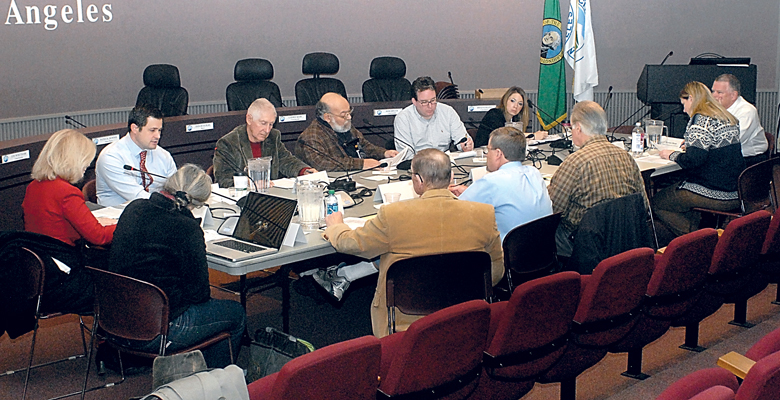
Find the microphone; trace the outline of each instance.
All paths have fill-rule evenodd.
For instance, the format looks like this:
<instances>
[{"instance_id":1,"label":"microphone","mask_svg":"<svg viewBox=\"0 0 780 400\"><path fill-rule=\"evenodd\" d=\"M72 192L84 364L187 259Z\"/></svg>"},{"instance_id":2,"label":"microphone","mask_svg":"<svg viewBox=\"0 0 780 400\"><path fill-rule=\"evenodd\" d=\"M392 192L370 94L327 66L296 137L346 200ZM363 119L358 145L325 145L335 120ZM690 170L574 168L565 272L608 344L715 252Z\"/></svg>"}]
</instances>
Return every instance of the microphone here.
<instances>
[{"instance_id":1,"label":"microphone","mask_svg":"<svg viewBox=\"0 0 780 400\"><path fill-rule=\"evenodd\" d=\"M556 141L550 143L549 146L554 149L557 148L562 149L566 149L571 148L572 144L571 140L566 139L567 135L565 130L561 130L563 139ZM551 120L555 119L552 116L532 102L530 99L527 99L527 102L531 108L535 108L542 113ZM558 124L553 127L560 129L560 124Z\"/></svg>"},{"instance_id":2,"label":"microphone","mask_svg":"<svg viewBox=\"0 0 780 400\"><path fill-rule=\"evenodd\" d=\"M396 168L400 170L409 170L411 166L411 159L400 162L396 166ZM397 140L408 147L408 148L412 150L413 154L416 154L416 151L412 145L401 139L396 135L394 135L394 140Z\"/></svg>"},{"instance_id":3,"label":"microphone","mask_svg":"<svg viewBox=\"0 0 780 400\"><path fill-rule=\"evenodd\" d=\"M661 63L660 65L664 65L664 64L667 60L670 57L675 53L672 51L670 51L665 57Z\"/></svg>"},{"instance_id":4,"label":"microphone","mask_svg":"<svg viewBox=\"0 0 780 400\"><path fill-rule=\"evenodd\" d=\"M327 188L335 191L342 190L347 192L351 192L356 190L356 182L351 179L351 175L357 174L362 172L369 171L374 169L387 167L388 165L385 161L376 166L356 171L352 171L348 172L343 176L336 178Z\"/></svg>"},{"instance_id":5,"label":"microphone","mask_svg":"<svg viewBox=\"0 0 780 400\"><path fill-rule=\"evenodd\" d=\"M602 107L605 112L606 112L608 106L609 106L612 96L612 94L613 86L609 86L606 100L605 101L603 106Z\"/></svg>"},{"instance_id":6,"label":"microphone","mask_svg":"<svg viewBox=\"0 0 780 400\"><path fill-rule=\"evenodd\" d=\"M144 173L152 176L157 177L168 180L168 177L153 173L146 171L141 170L126 164L123 168L126 170L131 171L139 172L140 173Z\"/></svg>"},{"instance_id":7,"label":"microphone","mask_svg":"<svg viewBox=\"0 0 780 400\"><path fill-rule=\"evenodd\" d=\"M64 117L67 123L75 127L80 128L85 128L88 126L68 115L65 115Z\"/></svg>"}]
</instances>

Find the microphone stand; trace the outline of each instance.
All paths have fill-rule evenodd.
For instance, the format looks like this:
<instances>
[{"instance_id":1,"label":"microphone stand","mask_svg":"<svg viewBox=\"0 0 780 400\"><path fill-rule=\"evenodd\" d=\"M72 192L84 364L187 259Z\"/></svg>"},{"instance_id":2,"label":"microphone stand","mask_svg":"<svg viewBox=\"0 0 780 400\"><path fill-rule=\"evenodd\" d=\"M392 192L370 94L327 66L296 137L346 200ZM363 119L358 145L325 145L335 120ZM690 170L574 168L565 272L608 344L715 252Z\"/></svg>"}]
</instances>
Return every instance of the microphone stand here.
<instances>
[{"instance_id":1,"label":"microphone stand","mask_svg":"<svg viewBox=\"0 0 780 400\"><path fill-rule=\"evenodd\" d=\"M411 160L404 160L396 165L396 168L401 170L405 170L406 171L410 169L411 165ZM414 153L412 154L416 154L416 151L412 145L401 139L395 135L394 136L394 140L397 140L408 147Z\"/></svg>"},{"instance_id":2,"label":"microphone stand","mask_svg":"<svg viewBox=\"0 0 780 400\"><path fill-rule=\"evenodd\" d=\"M571 140L567 139L567 134L565 129L560 128L560 124L556 124L553 128L559 128L561 131L563 139L550 143L549 145L553 150L553 156L556 148L561 149L571 149L572 145ZM529 98L527 102L531 107L536 109L542 113L551 120L555 119L551 115L537 105L533 103Z\"/></svg>"},{"instance_id":3,"label":"microphone stand","mask_svg":"<svg viewBox=\"0 0 780 400\"><path fill-rule=\"evenodd\" d=\"M88 126L68 115L65 115L64 118L66 121L66 123L77 128L85 128Z\"/></svg>"}]
</instances>

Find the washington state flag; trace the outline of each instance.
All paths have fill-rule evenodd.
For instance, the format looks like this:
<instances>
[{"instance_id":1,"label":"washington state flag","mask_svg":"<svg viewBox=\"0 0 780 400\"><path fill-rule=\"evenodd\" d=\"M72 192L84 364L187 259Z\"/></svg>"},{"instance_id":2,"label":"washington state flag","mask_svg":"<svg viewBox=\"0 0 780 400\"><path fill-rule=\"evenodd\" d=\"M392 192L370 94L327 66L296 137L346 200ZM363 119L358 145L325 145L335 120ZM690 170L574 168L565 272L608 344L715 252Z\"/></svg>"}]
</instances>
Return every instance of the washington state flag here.
<instances>
[{"instance_id":1,"label":"washington state flag","mask_svg":"<svg viewBox=\"0 0 780 400\"><path fill-rule=\"evenodd\" d=\"M545 0L542 29L540 63L537 105L536 115L541 125L544 130L549 130L567 118L566 107L566 85L565 64L563 60L563 37L561 28L560 5L559 0Z\"/></svg>"}]
</instances>

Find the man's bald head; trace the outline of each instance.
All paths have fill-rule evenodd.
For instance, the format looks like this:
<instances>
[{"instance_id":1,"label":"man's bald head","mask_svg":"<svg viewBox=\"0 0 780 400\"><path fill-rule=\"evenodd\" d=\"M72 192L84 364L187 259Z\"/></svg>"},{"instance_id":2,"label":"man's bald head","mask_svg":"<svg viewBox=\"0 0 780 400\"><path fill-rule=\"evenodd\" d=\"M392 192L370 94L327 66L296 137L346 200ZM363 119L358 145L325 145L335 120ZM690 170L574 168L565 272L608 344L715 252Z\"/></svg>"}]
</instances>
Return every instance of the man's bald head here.
<instances>
[{"instance_id":1,"label":"man's bald head","mask_svg":"<svg viewBox=\"0 0 780 400\"><path fill-rule=\"evenodd\" d=\"M422 150L416 153L412 160L411 167L413 174L418 176L425 190L446 188L450 185L451 176L450 157L440 150L431 148Z\"/></svg>"},{"instance_id":2,"label":"man's bald head","mask_svg":"<svg viewBox=\"0 0 780 400\"><path fill-rule=\"evenodd\" d=\"M351 128L351 114L352 110L348 100L337 93L330 92L323 95L316 105L316 115L325 121L337 132L348 132Z\"/></svg>"}]
</instances>

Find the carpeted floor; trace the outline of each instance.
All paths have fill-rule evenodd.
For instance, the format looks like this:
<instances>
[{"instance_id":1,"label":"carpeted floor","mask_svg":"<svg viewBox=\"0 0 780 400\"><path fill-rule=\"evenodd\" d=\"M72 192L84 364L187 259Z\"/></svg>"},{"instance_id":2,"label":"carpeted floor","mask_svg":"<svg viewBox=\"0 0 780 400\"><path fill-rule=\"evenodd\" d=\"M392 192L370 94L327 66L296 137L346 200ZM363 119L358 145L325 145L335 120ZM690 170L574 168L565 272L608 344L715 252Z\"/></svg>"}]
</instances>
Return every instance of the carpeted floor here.
<instances>
[{"instance_id":1,"label":"carpeted floor","mask_svg":"<svg viewBox=\"0 0 780 400\"><path fill-rule=\"evenodd\" d=\"M733 305L726 305L702 323L700 331L700 344L709 348L701 353L693 353L677 348L683 341L684 328L674 328L660 339L645 348L643 370L652 376L643 382L620 376L625 369L627 355L623 354L610 354L598 364L581 375L577 381L577 399L652 399L670 384L691 371L715 366L715 362L719 356L733 350L743 352L763 335L780 326L780 306L771 304L778 286L773 284L749 301L748 320L756 324L754 328L746 329L726 324L733 316ZM318 347L342 340L371 333L367 310L374 289L370 282L357 283L343 304L332 303L304 283L295 283L291 289L291 332L311 341ZM31 374L27 399L43 399L79 390L83 381L86 359L79 359L36 369ZM75 353L81 348L76 318L66 317L43 322L39 333L35 359L36 363ZM270 325L281 329L281 289L276 288L250 296L248 307L250 333ZM123 384L89 393L87 399L125 399L151 392L151 371L127 378ZM6 335L0 337L0 371L22 368L26 364L32 334L12 340ZM0 399L20 399L22 395L24 372L0 378ZM559 384L537 384L523 400L555 399L559 397ZM118 375L111 373L99 378L92 367L89 385L117 380ZM244 347L236 364L243 367L247 366L249 350ZM233 295L212 289L213 297L237 299Z\"/></svg>"}]
</instances>

